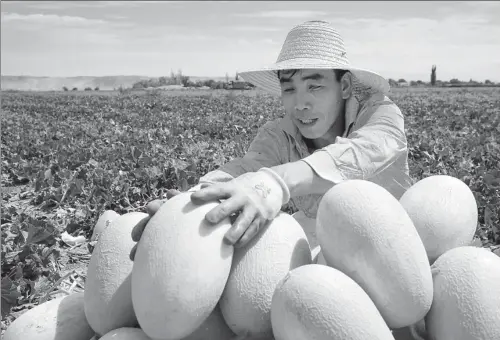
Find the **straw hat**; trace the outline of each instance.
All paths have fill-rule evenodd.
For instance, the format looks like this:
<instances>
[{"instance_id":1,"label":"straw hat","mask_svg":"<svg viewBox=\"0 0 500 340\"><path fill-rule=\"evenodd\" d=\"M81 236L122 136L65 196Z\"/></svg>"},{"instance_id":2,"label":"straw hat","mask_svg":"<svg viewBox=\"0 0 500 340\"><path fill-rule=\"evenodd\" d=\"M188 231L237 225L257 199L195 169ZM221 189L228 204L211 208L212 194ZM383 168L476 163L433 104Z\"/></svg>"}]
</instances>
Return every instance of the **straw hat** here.
<instances>
[{"instance_id":1,"label":"straw hat","mask_svg":"<svg viewBox=\"0 0 500 340\"><path fill-rule=\"evenodd\" d=\"M372 71L356 67L350 65L347 55L343 40L340 35L328 22L322 21L308 21L295 27L288 33L276 63L261 68L239 72L239 75L246 81L271 93L281 95L281 89L277 73L278 70L292 69L339 69L348 70L364 85L374 91L379 91L386 94L390 88L388 81L380 75Z\"/></svg>"}]
</instances>

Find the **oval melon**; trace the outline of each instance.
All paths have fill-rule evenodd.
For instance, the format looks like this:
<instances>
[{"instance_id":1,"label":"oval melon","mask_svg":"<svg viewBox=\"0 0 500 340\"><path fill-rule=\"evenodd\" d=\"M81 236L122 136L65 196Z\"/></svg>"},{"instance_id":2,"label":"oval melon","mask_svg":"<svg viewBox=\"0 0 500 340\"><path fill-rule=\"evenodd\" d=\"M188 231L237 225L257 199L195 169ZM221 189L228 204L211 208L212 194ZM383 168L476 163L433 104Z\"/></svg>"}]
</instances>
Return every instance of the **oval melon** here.
<instances>
[{"instance_id":1,"label":"oval melon","mask_svg":"<svg viewBox=\"0 0 500 340\"><path fill-rule=\"evenodd\" d=\"M328 265L341 271L353 279L366 291L381 313L390 328L401 328L416 323L424 317L430 308L432 301L432 279L430 266L424 246L410 218L397 199L381 186L365 180L349 180L336 185L326 192L319 204L317 215L317 233L322 252Z\"/></svg>"},{"instance_id":2,"label":"oval melon","mask_svg":"<svg viewBox=\"0 0 500 340\"><path fill-rule=\"evenodd\" d=\"M316 234L316 220L313 218L307 217L303 211L300 210L291 215L300 224L304 231L308 239L309 244L311 249L312 249L319 245Z\"/></svg>"},{"instance_id":3,"label":"oval melon","mask_svg":"<svg viewBox=\"0 0 500 340\"><path fill-rule=\"evenodd\" d=\"M312 263L315 264L327 265L323 255L321 251L321 247L318 245L312 251Z\"/></svg>"},{"instance_id":4,"label":"oval melon","mask_svg":"<svg viewBox=\"0 0 500 340\"><path fill-rule=\"evenodd\" d=\"M274 336L276 340L301 340L305 339L328 340L332 339L353 340L385 340L394 339L390 330L374 304L364 290L354 281L342 272L331 267L315 264L310 264L293 269L279 281L272 298L271 319Z\"/></svg>"},{"instance_id":5,"label":"oval melon","mask_svg":"<svg viewBox=\"0 0 500 340\"><path fill-rule=\"evenodd\" d=\"M270 313L272 296L277 283L292 269L312 262L311 253L306 234L300 225L293 217L281 211L274 219L267 223L251 241L243 247L235 249L232 268L223 294L220 301L221 310L225 320L234 333L239 335L246 334L252 337L261 338L272 337L272 329Z\"/></svg>"},{"instance_id":6,"label":"oval melon","mask_svg":"<svg viewBox=\"0 0 500 340\"><path fill-rule=\"evenodd\" d=\"M417 323L410 326L392 330L393 335L396 340L428 340L427 334L425 330L425 324L423 318L421 321Z\"/></svg>"},{"instance_id":7,"label":"oval melon","mask_svg":"<svg viewBox=\"0 0 500 340\"><path fill-rule=\"evenodd\" d=\"M102 336L99 340L153 340L145 334L144 331L139 328L126 327L122 327L111 331Z\"/></svg>"},{"instance_id":8,"label":"oval melon","mask_svg":"<svg viewBox=\"0 0 500 340\"><path fill-rule=\"evenodd\" d=\"M8 326L2 338L4 340L64 340L68 339L77 340L89 340L94 334L94 332L88 323L85 316L84 309L84 297L83 293L77 292L69 295L46 301L23 313Z\"/></svg>"},{"instance_id":9,"label":"oval melon","mask_svg":"<svg viewBox=\"0 0 500 340\"><path fill-rule=\"evenodd\" d=\"M181 340L230 340L235 338L236 336L228 326L225 321L222 314L219 303L216 307L200 327L191 334Z\"/></svg>"},{"instance_id":10,"label":"oval melon","mask_svg":"<svg viewBox=\"0 0 500 340\"><path fill-rule=\"evenodd\" d=\"M194 332L207 318L215 308L221 296L230 271L233 255L233 246L224 241L224 235L231 227L231 220L227 218L217 224L212 224L205 220L205 215L219 203L213 202L198 205L191 202L191 193L181 193L166 201L151 218L146 226L136 251L132 275L132 301L140 325L147 335L153 338L166 340L183 338Z\"/></svg>"},{"instance_id":11,"label":"oval melon","mask_svg":"<svg viewBox=\"0 0 500 340\"><path fill-rule=\"evenodd\" d=\"M425 319L425 325L430 340L485 340L500 339L500 258L487 249L470 246L464 246L452 249L441 255L432 266L432 270L434 282L434 299L431 309Z\"/></svg>"},{"instance_id":12,"label":"oval melon","mask_svg":"<svg viewBox=\"0 0 500 340\"><path fill-rule=\"evenodd\" d=\"M477 227L478 219L477 203L472 192L466 184L457 178L445 175L435 175L423 179L414 184L401 196L400 202L412 220L424 244L431 264L446 251L456 247L468 245L472 242Z\"/></svg>"},{"instance_id":13,"label":"oval melon","mask_svg":"<svg viewBox=\"0 0 500 340\"><path fill-rule=\"evenodd\" d=\"M92 254L88 267L85 285L85 313L90 325L99 336L121 327L134 327L138 324L132 304L131 289L131 276L133 264L129 257L130 251L135 244L131 237L131 233L134 226L149 215L141 212L131 212L118 217L101 233L99 240Z\"/></svg>"},{"instance_id":14,"label":"oval melon","mask_svg":"<svg viewBox=\"0 0 500 340\"><path fill-rule=\"evenodd\" d=\"M93 230L92 236L91 237L91 241L96 241L99 237L99 236L105 228L111 224L114 220L120 216L119 214L112 210L105 210L101 215L98 219L98 220Z\"/></svg>"}]
</instances>

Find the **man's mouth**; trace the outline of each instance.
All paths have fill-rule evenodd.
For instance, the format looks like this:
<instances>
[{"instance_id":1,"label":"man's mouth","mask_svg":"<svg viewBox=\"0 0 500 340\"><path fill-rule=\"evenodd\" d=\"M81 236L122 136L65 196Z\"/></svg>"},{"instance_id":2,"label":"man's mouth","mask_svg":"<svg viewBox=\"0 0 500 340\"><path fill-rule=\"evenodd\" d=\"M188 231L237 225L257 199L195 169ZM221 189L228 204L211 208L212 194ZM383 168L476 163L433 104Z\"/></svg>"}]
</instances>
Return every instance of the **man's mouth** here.
<instances>
[{"instance_id":1,"label":"man's mouth","mask_svg":"<svg viewBox=\"0 0 500 340\"><path fill-rule=\"evenodd\" d=\"M317 118L313 119L308 119L306 120L302 119L298 119L302 124L306 125L310 125L314 124L317 120Z\"/></svg>"}]
</instances>

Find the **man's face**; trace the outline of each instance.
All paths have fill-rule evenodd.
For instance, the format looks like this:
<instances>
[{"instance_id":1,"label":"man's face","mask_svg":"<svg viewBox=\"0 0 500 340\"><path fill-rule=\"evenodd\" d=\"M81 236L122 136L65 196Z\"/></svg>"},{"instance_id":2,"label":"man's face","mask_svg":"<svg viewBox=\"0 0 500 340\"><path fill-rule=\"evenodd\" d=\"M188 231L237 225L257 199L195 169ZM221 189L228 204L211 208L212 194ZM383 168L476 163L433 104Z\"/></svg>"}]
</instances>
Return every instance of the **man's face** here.
<instances>
[{"instance_id":1,"label":"man's face","mask_svg":"<svg viewBox=\"0 0 500 340\"><path fill-rule=\"evenodd\" d=\"M308 69L299 70L292 75L292 71L282 71L280 74L280 79L282 94L282 100L285 110L304 137L310 139L325 138L333 124L343 112L343 104L341 86L340 82L336 81L334 70Z\"/></svg>"}]
</instances>

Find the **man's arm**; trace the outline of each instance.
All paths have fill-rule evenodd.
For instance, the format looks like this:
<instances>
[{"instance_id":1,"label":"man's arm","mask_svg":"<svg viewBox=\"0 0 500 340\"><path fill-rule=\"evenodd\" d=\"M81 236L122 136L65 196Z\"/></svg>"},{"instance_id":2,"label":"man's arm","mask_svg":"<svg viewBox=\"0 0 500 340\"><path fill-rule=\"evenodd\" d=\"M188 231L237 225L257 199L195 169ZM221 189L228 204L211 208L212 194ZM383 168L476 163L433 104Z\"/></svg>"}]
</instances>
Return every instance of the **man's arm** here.
<instances>
[{"instance_id":1,"label":"man's arm","mask_svg":"<svg viewBox=\"0 0 500 340\"><path fill-rule=\"evenodd\" d=\"M299 161L276 166L271 168L283 178L290 191L291 197L313 194L323 194L336 184L349 179L368 179L376 175L392 164L407 148L404 130L404 118L397 106L393 105L383 105L378 107L366 122L361 121L362 127L355 131L347 138L337 138L336 143L323 148L309 156Z\"/></svg>"},{"instance_id":2,"label":"man's arm","mask_svg":"<svg viewBox=\"0 0 500 340\"><path fill-rule=\"evenodd\" d=\"M193 192L198 191L203 184L211 184L227 182L245 173L258 171L260 168L275 166L282 163L284 156L288 153L286 136L275 127L278 125L278 119L265 124L259 129L257 134L250 145L244 156L236 158L227 163L223 164L220 168L207 173L200 178L198 184L187 191Z\"/></svg>"},{"instance_id":3,"label":"man's arm","mask_svg":"<svg viewBox=\"0 0 500 340\"><path fill-rule=\"evenodd\" d=\"M284 157L288 153L286 135L275 126L279 125L277 120L275 121L271 121L265 124L259 129L257 134L251 143L248 149L243 157L236 158L225 164L220 167L219 170L227 173L234 177L237 177L245 173L258 171L261 167L270 167L285 163L284 162Z\"/></svg>"},{"instance_id":4,"label":"man's arm","mask_svg":"<svg viewBox=\"0 0 500 340\"><path fill-rule=\"evenodd\" d=\"M303 196L311 194L324 194L335 184L330 181L323 179L315 172L311 166L304 161L300 160L301 161L292 162L272 167L270 168L282 177L288 187L290 192L290 197Z\"/></svg>"}]
</instances>

